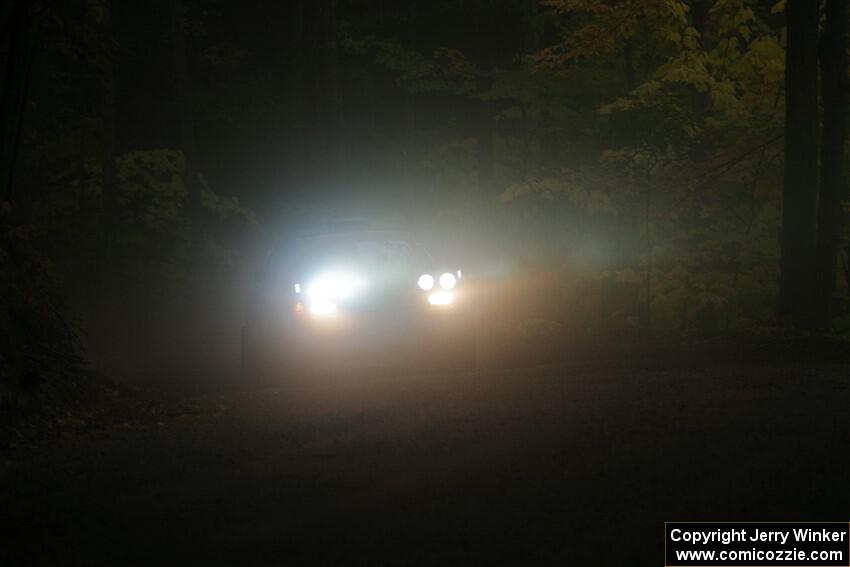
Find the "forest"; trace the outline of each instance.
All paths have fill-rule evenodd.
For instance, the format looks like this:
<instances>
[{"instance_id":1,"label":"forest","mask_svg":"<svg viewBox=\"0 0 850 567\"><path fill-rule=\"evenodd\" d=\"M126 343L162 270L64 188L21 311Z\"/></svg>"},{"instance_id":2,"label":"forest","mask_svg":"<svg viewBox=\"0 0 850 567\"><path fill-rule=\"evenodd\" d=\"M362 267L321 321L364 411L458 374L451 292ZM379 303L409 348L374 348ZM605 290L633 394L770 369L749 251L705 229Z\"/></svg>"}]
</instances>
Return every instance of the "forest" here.
<instances>
[{"instance_id":1,"label":"forest","mask_svg":"<svg viewBox=\"0 0 850 567\"><path fill-rule=\"evenodd\" d=\"M738 554L703 565L757 565L764 550L795 565L848 565L850 400L850 249L848 0L0 0L0 521L0 565L441 565L690 565L706 551Z\"/></svg>"},{"instance_id":2,"label":"forest","mask_svg":"<svg viewBox=\"0 0 850 567\"><path fill-rule=\"evenodd\" d=\"M503 316L503 331L521 341L699 340L725 336L849 335L850 331L850 275L847 221L847 9L845 0L609 0L442 1L335 0L278 2L202 0L10 0L0 12L2 185L0 351L3 390L60 379L81 364L124 375L142 370L144 361L172 361L182 352L205 353L233 341L247 285L268 247L305 227L339 217L362 216L414 227L455 250L479 275L532 298L521 312Z\"/></svg>"}]
</instances>

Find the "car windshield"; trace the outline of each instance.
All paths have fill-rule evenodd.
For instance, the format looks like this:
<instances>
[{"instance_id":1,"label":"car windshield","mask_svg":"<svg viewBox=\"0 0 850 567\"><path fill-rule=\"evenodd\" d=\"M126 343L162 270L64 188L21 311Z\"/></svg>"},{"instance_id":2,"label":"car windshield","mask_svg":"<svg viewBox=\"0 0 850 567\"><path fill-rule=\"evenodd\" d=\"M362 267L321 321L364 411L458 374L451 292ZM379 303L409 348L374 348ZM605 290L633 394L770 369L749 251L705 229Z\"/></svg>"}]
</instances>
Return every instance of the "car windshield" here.
<instances>
[{"instance_id":1,"label":"car windshield","mask_svg":"<svg viewBox=\"0 0 850 567\"><path fill-rule=\"evenodd\" d=\"M432 261L431 257L424 248L403 235L391 234L348 234L312 237L299 240L285 252L276 256L272 261L276 270L300 272L328 264L353 264L380 269L410 269L429 265Z\"/></svg>"}]
</instances>

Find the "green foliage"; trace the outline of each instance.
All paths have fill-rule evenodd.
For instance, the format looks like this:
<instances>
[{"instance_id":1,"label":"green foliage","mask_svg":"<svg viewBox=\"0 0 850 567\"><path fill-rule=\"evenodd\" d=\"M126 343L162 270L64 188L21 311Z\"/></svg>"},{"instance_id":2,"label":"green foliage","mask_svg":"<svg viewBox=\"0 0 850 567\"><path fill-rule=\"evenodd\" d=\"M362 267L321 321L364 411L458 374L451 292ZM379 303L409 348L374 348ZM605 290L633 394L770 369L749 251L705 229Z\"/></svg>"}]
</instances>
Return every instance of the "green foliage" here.
<instances>
[{"instance_id":1,"label":"green foliage","mask_svg":"<svg viewBox=\"0 0 850 567\"><path fill-rule=\"evenodd\" d=\"M641 36L641 45L652 45L657 53L649 63L639 85L598 107L599 125L622 143L601 148L591 187L577 192L572 169L548 179L534 191L527 184L510 186L502 198L509 201L521 194L536 194L544 200L561 199L583 208L587 216L610 213L637 230L638 246L613 269L604 273L602 282L635 287L654 328L692 332L751 329L771 324L778 272L779 178L775 165L779 150L775 144L782 129L783 48L781 34L759 19L751 4L743 0L715 1L700 30L695 29L689 7L681 2L650 3L641 7L629 2L612 4L559 1L546 2L568 18L583 13L578 33L566 34L566 44L540 52L537 60L546 68L556 67L563 73L576 74L575 60L599 54L617 57L631 37ZM626 22L594 52L575 46L576 38L589 37L611 27L618 18ZM618 203L616 208L607 209L599 203ZM581 200L575 195L600 195Z\"/></svg>"},{"instance_id":2,"label":"green foliage","mask_svg":"<svg viewBox=\"0 0 850 567\"><path fill-rule=\"evenodd\" d=\"M186 258L191 247L189 220L186 214L187 192L182 175L184 169L182 151L161 149L128 153L117 158L119 215L120 221L117 238L125 243L128 256L134 259L145 257L157 261L166 261L172 258ZM218 263L233 263L235 252L215 239L216 233L223 229L256 226L256 221L253 212L243 208L236 197L221 197L211 190L205 180L201 177L201 201L207 221L206 226L210 237L205 242L205 252L211 261Z\"/></svg>"},{"instance_id":3,"label":"green foliage","mask_svg":"<svg viewBox=\"0 0 850 567\"><path fill-rule=\"evenodd\" d=\"M356 39L349 36L343 36L344 46L350 51L369 54L377 64L393 73L401 87L410 92L417 93L433 93L442 92L465 96L475 94L478 75L476 68L460 50L443 47L436 48L430 54L423 54L406 47L396 40L378 39L372 36Z\"/></svg>"},{"instance_id":4,"label":"green foliage","mask_svg":"<svg viewBox=\"0 0 850 567\"><path fill-rule=\"evenodd\" d=\"M490 199L498 202L499 246L561 271L561 282L592 303L611 294L635 300L600 300L599 323L607 327L651 326L655 331L689 333L752 330L772 325L777 285L781 141L783 123L784 37L770 15L783 9L779 2L770 10L747 0L720 0L698 17L690 3L678 0L590 2L578 0L545 0L546 17L558 33L557 42L491 69L471 68L468 58L458 55L437 73L435 56L421 55L394 42L370 41L379 64L394 72L405 89L418 92L449 93L492 106L493 182L498 191L481 185L483 138L458 132L454 141L435 144L421 155L419 170L438 194L450 196L447 203L479 199L479 209L488 210Z\"/></svg>"},{"instance_id":5,"label":"green foliage","mask_svg":"<svg viewBox=\"0 0 850 567\"><path fill-rule=\"evenodd\" d=\"M116 158L117 183L113 216L108 215L101 183L102 173L99 162L87 162L88 179L78 180L77 191L56 191L48 193L37 205L36 223L52 229L51 245L57 257L89 263L103 258L104 251L109 250L110 271L132 269L136 266L161 267L183 263L194 265L199 261L212 267L226 267L236 261L238 251L235 237L246 230L252 230L256 223L253 212L242 207L237 198L220 196L210 189L205 180L201 177L201 198L204 214L205 238L200 248L193 248L187 210L187 191L182 177L183 167L182 151L168 149L128 152ZM65 243L73 243L72 248L66 248Z\"/></svg>"}]
</instances>

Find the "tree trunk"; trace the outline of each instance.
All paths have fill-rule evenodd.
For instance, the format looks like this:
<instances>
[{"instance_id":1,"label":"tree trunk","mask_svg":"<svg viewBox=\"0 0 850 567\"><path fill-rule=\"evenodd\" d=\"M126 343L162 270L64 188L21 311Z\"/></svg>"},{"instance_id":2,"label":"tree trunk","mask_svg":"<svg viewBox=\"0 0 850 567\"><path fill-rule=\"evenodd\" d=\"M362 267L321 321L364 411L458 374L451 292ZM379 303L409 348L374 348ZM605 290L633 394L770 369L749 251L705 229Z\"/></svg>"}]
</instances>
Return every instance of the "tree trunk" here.
<instances>
[{"instance_id":1,"label":"tree trunk","mask_svg":"<svg viewBox=\"0 0 850 567\"><path fill-rule=\"evenodd\" d=\"M324 77L326 125L324 154L327 158L323 166L327 168L332 186L339 181L343 154L341 98L339 86L339 76L336 11L337 7L337 0L324 0L323 23L324 43L323 47L324 69Z\"/></svg>"},{"instance_id":2,"label":"tree trunk","mask_svg":"<svg viewBox=\"0 0 850 567\"><path fill-rule=\"evenodd\" d=\"M289 124L292 128L304 119L300 116L303 110L303 98L304 36L305 12L303 0L293 0L289 5L290 30L287 47L289 57L287 85L288 89Z\"/></svg>"},{"instance_id":3,"label":"tree trunk","mask_svg":"<svg viewBox=\"0 0 850 567\"><path fill-rule=\"evenodd\" d=\"M184 159L184 177L187 193L187 210L189 219L191 240L192 247L200 244L203 233L201 223L201 211L199 177L196 167L196 153L194 123L188 98L188 70L183 20L183 7L182 0L171 0L172 45L175 77L175 93L180 123L182 147Z\"/></svg>"},{"instance_id":4,"label":"tree trunk","mask_svg":"<svg viewBox=\"0 0 850 567\"><path fill-rule=\"evenodd\" d=\"M102 113L103 125L102 166L102 205L105 221L106 242L108 251L111 251L114 232L113 228L117 225L117 190L116 155L116 124L117 120L116 105L116 58L118 54L115 44L116 9L118 3L113 0L108 0L106 4L107 16L104 26L104 34L108 47L107 59L104 72Z\"/></svg>"},{"instance_id":5,"label":"tree trunk","mask_svg":"<svg viewBox=\"0 0 850 567\"><path fill-rule=\"evenodd\" d=\"M644 228L646 267L645 276L645 293L646 295L644 309L642 315L642 327L651 334L653 321L653 312L652 308L653 296L654 256L654 242L652 236L651 211L652 209L652 178L651 173L648 173L644 198Z\"/></svg>"},{"instance_id":6,"label":"tree trunk","mask_svg":"<svg viewBox=\"0 0 850 567\"><path fill-rule=\"evenodd\" d=\"M283 143L285 159L283 159L285 184L284 198L292 197L305 185L302 181L305 171L305 163L309 155L308 135L304 125L311 122L310 117L305 115L308 109L304 94L306 69L305 28L306 12L304 0L292 0L288 5L289 32L278 48L279 72L285 73L280 82L280 87L286 94L286 111L284 128L280 132L286 137Z\"/></svg>"},{"instance_id":7,"label":"tree trunk","mask_svg":"<svg viewBox=\"0 0 850 567\"><path fill-rule=\"evenodd\" d=\"M781 239L780 292L779 314L782 321L789 321L799 328L811 327L811 303L816 235L817 163L818 122L817 77L818 2L810 0L788 0L786 10L787 43L786 60L786 96L785 161Z\"/></svg>"},{"instance_id":8,"label":"tree trunk","mask_svg":"<svg viewBox=\"0 0 850 567\"><path fill-rule=\"evenodd\" d=\"M494 104L490 101L476 101L472 104L477 105L476 138L477 143L478 183L479 194L486 199L492 196L498 192L494 187L495 154L494 149Z\"/></svg>"},{"instance_id":9,"label":"tree trunk","mask_svg":"<svg viewBox=\"0 0 850 567\"><path fill-rule=\"evenodd\" d=\"M2 194L4 201L13 202L13 187L19 142L28 93L32 58L31 23L31 1L21 0L4 8L0 49L5 55L2 60L2 83L0 83L0 182L3 188Z\"/></svg>"},{"instance_id":10,"label":"tree trunk","mask_svg":"<svg viewBox=\"0 0 850 567\"><path fill-rule=\"evenodd\" d=\"M821 141L821 181L818 208L818 224L814 303L815 326L820 329L829 329L831 325L836 287L840 227L842 218L841 202L846 193L844 164L846 95L845 94L847 63L845 44L846 32L847 0L826 0L826 22L820 50L821 70L821 86L823 102L823 127Z\"/></svg>"},{"instance_id":11,"label":"tree trunk","mask_svg":"<svg viewBox=\"0 0 850 567\"><path fill-rule=\"evenodd\" d=\"M405 137L408 151L408 160L412 154L414 135L417 126L416 119L416 95L412 90L408 89L404 93L405 120L407 132ZM416 51L418 47L418 30L417 26L418 16L417 0L408 0L407 7L407 42L408 48L412 51Z\"/></svg>"},{"instance_id":12,"label":"tree trunk","mask_svg":"<svg viewBox=\"0 0 850 567\"><path fill-rule=\"evenodd\" d=\"M634 64L633 44L631 39L626 39L624 43L623 50L625 84L627 92L631 92L636 86L636 78Z\"/></svg>"},{"instance_id":13,"label":"tree trunk","mask_svg":"<svg viewBox=\"0 0 850 567\"><path fill-rule=\"evenodd\" d=\"M417 113L418 107L417 95L412 88L408 88L404 90L403 109L403 151L400 157L400 163L404 186L407 194L407 200L412 203L418 208L422 203L422 196L417 182L416 167L416 149ZM411 52L416 52L418 48L418 0L407 0L406 12L407 22L407 47Z\"/></svg>"}]
</instances>

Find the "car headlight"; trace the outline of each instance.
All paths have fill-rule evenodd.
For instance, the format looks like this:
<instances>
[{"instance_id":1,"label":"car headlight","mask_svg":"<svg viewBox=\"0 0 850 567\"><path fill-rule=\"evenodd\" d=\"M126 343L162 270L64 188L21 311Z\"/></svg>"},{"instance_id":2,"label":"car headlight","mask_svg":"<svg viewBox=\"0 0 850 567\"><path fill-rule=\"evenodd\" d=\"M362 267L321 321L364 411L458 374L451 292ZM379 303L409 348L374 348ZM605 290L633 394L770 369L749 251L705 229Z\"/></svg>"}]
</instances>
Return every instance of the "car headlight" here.
<instances>
[{"instance_id":1,"label":"car headlight","mask_svg":"<svg viewBox=\"0 0 850 567\"><path fill-rule=\"evenodd\" d=\"M336 304L332 302L323 300L311 302L310 309L310 313L315 316L322 317L332 316L336 314L337 308Z\"/></svg>"},{"instance_id":2,"label":"car headlight","mask_svg":"<svg viewBox=\"0 0 850 567\"><path fill-rule=\"evenodd\" d=\"M431 290L434 286L434 279L431 275L427 274L422 274L418 279L417 284L422 291L427 291Z\"/></svg>"},{"instance_id":3,"label":"car headlight","mask_svg":"<svg viewBox=\"0 0 850 567\"><path fill-rule=\"evenodd\" d=\"M456 277L451 273L446 272L440 276L439 281L440 287L446 290L449 290L454 288L457 282Z\"/></svg>"},{"instance_id":4,"label":"car headlight","mask_svg":"<svg viewBox=\"0 0 850 567\"><path fill-rule=\"evenodd\" d=\"M321 318L336 316L338 302L347 300L361 292L367 285L367 281L358 275L345 272L328 272L320 275L308 283L305 287L307 298L307 304L310 315ZM300 288L295 291L300 294ZM301 310L305 310L303 304Z\"/></svg>"}]
</instances>

